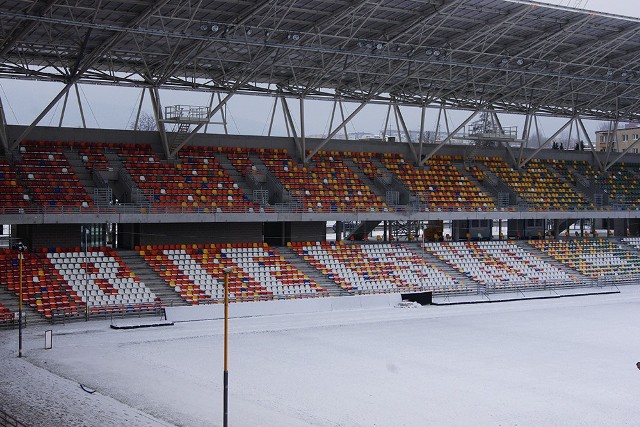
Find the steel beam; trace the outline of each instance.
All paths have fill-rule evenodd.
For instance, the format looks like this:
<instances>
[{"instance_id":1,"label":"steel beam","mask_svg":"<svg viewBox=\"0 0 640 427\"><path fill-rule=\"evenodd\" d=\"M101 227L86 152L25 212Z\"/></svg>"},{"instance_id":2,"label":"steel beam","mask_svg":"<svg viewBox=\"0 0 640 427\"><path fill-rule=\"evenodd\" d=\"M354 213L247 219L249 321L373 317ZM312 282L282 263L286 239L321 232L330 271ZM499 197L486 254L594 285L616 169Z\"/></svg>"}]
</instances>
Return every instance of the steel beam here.
<instances>
[{"instance_id":1,"label":"steel beam","mask_svg":"<svg viewBox=\"0 0 640 427\"><path fill-rule=\"evenodd\" d=\"M141 92L140 103L139 101L136 117L133 128L134 130L138 130L138 126L143 104L144 98L146 91L144 87Z\"/></svg>"},{"instance_id":2,"label":"steel beam","mask_svg":"<svg viewBox=\"0 0 640 427\"><path fill-rule=\"evenodd\" d=\"M394 103L394 107L396 111L396 116L399 120L403 130L407 138L407 143L409 147L414 159L415 165L420 165L420 159L416 151L408 129L405 121L401 111L398 105Z\"/></svg>"},{"instance_id":3,"label":"steel beam","mask_svg":"<svg viewBox=\"0 0 640 427\"><path fill-rule=\"evenodd\" d=\"M295 144L297 149L298 159L303 160L304 163L308 163L307 162L304 157L305 153L302 150L301 144L299 139L295 128L295 124L293 120L285 97L281 97L281 101L284 114L289 127L290 127Z\"/></svg>"},{"instance_id":4,"label":"steel beam","mask_svg":"<svg viewBox=\"0 0 640 427\"><path fill-rule=\"evenodd\" d=\"M40 121L62 97L66 95L70 89L77 80L77 75L76 78L71 79L46 107L43 110L34 120L10 146L10 151L15 150L18 146L31 132L37 125Z\"/></svg>"},{"instance_id":5,"label":"steel beam","mask_svg":"<svg viewBox=\"0 0 640 427\"><path fill-rule=\"evenodd\" d=\"M174 155L170 153L170 149L164 123L162 109L159 92L157 87L149 88L150 98L152 103L154 114L164 153L166 159L170 159L174 157Z\"/></svg>"},{"instance_id":6,"label":"steel beam","mask_svg":"<svg viewBox=\"0 0 640 427\"><path fill-rule=\"evenodd\" d=\"M604 163L606 166L609 162L609 158L612 151L614 142L619 145L619 142L617 137L617 133L619 124L619 120L615 120L613 130L611 130L611 121L609 126L608 141L606 153L606 157Z\"/></svg>"},{"instance_id":7,"label":"steel beam","mask_svg":"<svg viewBox=\"0 0 640 427\"><path fill-rule=\"evenodd\" d=\"M221 117L225 135L228 135L228 127L226 109L226 103L225 106L222 108L220 110ZM220 92L218 92L217 95L218 99L218 103L222 103L222 98ZM212 104L210 104L208 109L211 109ZM208 122L207 125L209 124Z\"/></svg>"},{"instance_id":8,"label":"steel beam","mask_svg":"<svg viewBox=\"0 0 640 427\"><path fill-rule=\"evenodd\" d=\"M600 160L598 155L597 154L597 149L595 145L593 143L584 125L583 121L581 117L578 117L578 124L580 127L591 148L592 153L594 158L598 164L599 170L603 170L603 164Z\"/></svg>"},{"instance_id":9,"label":"steel beam","mask_svg":"<svg viewBox=\"0 0 640 427\"><path fill-rule=\"evenodd\" d=\"M2 97L0 97L0 141L2 144L5 155L9 158L9 143L6 130L7 123L6 116L2 100Z\"/></svg>"},{"instance_id":10,"label":"steel beam","mask_svg":"<svg viewBox=\"0 0 640 427\"><path fill-rule=\"evenodd\" d=\"M315 149L311 151L309 155L304 158L304 163L308 163L315 154L319 151L341 130L369 103L365 101L360 104L355 110L334 129Z\"/></svg>"},{"instance_id":11,"label":"steel beam","mask_svg":"<svg viewBox=\"0 0 640 427\"><path fill-rule=\"evenodd\" d=\"M512 150L508 142L503 142L503 143L510 158L511 162L512 165L518 164ZM491 113L495 121L496 122L501 133L504 134L504 130L495 110L491 110Z\"/></svg>"},{"instance_id":12,"label":"steel beam","mask_svg":"<svg viewBox=\"0 0 640 427\"><path fill-rule=\"evenodd\" d=\"M518 165L518 168L522 168L532 159L550 142L563 132L569 125L573 123L577 116L574 116L564 125L541 145L528 157Z\"/></svg>"},{"instance_id":13,"label":"steel beam","mask_svg":"<svg viewBox=\"0 0 640 427\"><path fill-rule=\"evenodd\" d=\"M78 84L76 83L74 86L78 103L79 110L81 118L83 128L87 129L86 128L86 122L83 108L81 98L79 92Z\"/></svg>"},{"instance_id":14,"label":"steel beam","mask_svg":"<svg viewBox=\"0 0 640 427\"><path fill-rule=\"evenodd\" d=\"M628 154L630 150L637 146L640 142L640 138L636 140L628 147L621 153L617 156L609 163L604 167L603 171L608 171L610 167L614 165L619 161L627 154Z\"/></svg>"},{"instance_id":15,"label":"steel beam","mask_svg":"<svg viewBox=\"0 0 640 427\"><path fill-rule=\"evenodd\" d=\"M454 135L466 126L484 107L481 107L477 109L466 119L452 132L448 133L447 137L439 144L428 154L421 160L420 164L423 165L434 155L445 145L452 139ZM445 120L446 118L446 110L445 112Z\"/></svg>"},{"instance_id":16,"label":"steel beam","mask_svg":"<svg viewBox=\"0 0 640 427\"><path fill-rule=\"evenodd\" d=\"M62 127L62 125L64 117L66 110L67 103L68 101L69 92L68 90L64 97L63 104L59 121L58 127Z\"/></svg>"},{"instance_id":17,"label":"steel beam","mask_svg":"<svg viewBox=\"0 0 640 427\"><path fill-rule=\"evenodd\" d=\"M269 126L267 136L271 136L273 126L277 107L277 105L279 97L274 97L274 101L270 119L269 124Z\"/></svg>"},{"instance_id":18,"label":"steel beam","mask_svg":"<svg viewBox=\"0 0 640 427\"><path fill-rule=\"evenodd\" d=\"M188 143L197 133L203 126L204 128L205 123L199 123L191 132L178 146L173 149L170 154L170 158L174 158L182 147ZM209 112L207 119L211 119L211 117L226 105L226 104L233 96L236 92L236 89L229 92L218 104L214 109Z\"/></svg>"},{"instance_id":19,"label":"steel beam","mask_svg":"<svg viewBox=\"0 0 640 427\"><path fill-rule=\"evenodd\" d=\"M305 124L305 116L304 101L304 97L300 97L300 113L299 111L300 117L300 141L302 157L306 154L306 147Z\"/></svg>"},{"instance_id":20,"label":"steel beam","mask_svg":"<svg viewBox=\"0 0 640 427\"><path fill-rule=\"evenodd\" d=\"M340 99L339 102L339 107L342 121L344 122L345 120L345 116L344 109L342 101L342 99ZM346 141L350 140L349 139L348 132L345 124L344 131L344 136Z\"/></svg>"},{"instance_id":21,"label":"steel beam","mask_svg":"<svg viewBox=\"0 0 640 427\"><path fill-rule=\"evenodd\" d=\"M535 113L527 113L525 119L525 123L523 129L522 137L523 143L521 143L517 161L515 164L520 164L523 155L524 149L528 144L528 143L532 121L533 118L535 118Z\"/></svg>"},{"instance_id":22,"label":"steel beam","mask_svg":"<svg viewBox=\"0 0 640 427\"><path fill-rule=\"evenodd\" d=\"M426 106L422 104L421 109L420 129L419 142L419 148L418 159L422 159L422 156L424 141L425 124Z\"/></svg>"}]
</instances>

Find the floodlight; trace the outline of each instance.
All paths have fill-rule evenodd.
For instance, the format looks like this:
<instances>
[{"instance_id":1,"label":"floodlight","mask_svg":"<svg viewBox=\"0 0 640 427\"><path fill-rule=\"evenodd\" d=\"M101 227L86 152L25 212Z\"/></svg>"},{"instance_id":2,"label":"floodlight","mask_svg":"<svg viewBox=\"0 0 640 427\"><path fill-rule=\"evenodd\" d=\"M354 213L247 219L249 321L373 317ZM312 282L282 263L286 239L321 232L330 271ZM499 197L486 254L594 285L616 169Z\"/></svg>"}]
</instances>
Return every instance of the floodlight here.
<instances>
[{"instance_id":1,"label":"floodlight","mask_svg":"<svg viewBox=\"0 0 640 427\"><path fill-rule=\"evenodd\" d=\"M376 45L376 49L379 50L380 50L385 46L380 42L379 41Z\"/></svg>"},{"instance_id":2,"label":"floodlight","mask_svg":"<svg viewBox=\"0 0 640 427\"><path fill-rule=\"evenodd\" d=\"M218 31L220 27L216 24L212 24L211 26L211 30L212 32L216 32Z\"/></svg>"},{"instance_id":3,"label":"floodlight","mask_svg":"<svg viewBox=\"0 0 640 427\"><path fill-rule=\"evenodd\" d=\"M524 60L522 58L518 58L516 61L516 63L519 67L520 66L524 65Z\"/></svg>"}]
</instances>

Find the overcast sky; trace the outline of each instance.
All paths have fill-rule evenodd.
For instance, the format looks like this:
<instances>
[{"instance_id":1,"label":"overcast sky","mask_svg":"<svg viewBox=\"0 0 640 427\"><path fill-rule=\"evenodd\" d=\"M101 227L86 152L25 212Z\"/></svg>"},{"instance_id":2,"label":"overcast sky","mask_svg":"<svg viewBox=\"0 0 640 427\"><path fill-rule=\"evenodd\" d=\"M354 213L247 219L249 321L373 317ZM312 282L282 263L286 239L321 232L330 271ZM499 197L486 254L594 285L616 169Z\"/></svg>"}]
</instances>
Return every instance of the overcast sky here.
<instances>
[{"instance_id":1,"label":"overcast sky","mask_svg":"<svg viewBox=\"0 0 640 427\"><path fill-rule=\"evenodd\" d=\"M134 121L141 90L129 88L81 85L80 89L88 127L107 128L127 128ZM0 79L0 93L6 112L7 121L11 124L29 124L61 89L61 84ZM229 132L233 134L249 134L266 135L273 99L254 96L235 96L229 103L228 112ZM568 6L633 17L640 18L639 0L547 0L546 3L562 6ZM308 102L305 107L306 113L305 127L309 135L327 134L329 126L329 119L332 106L331 102ZM368 132L375 134L381 130L387 109L382 106L368 106L346 127L349 132ZM163 105L185 104L190 105L208 105L210 95L202 93L171 91L161 91ZM71 95L63 126L79 127L81 123L78 112L77 102L71 102ZM404 108L403 113L410 129L419 129L419 108ZM40 125L57 126L59 122L61 103L41 121ZM542 123L542 133L550 136L559 126L560 120L548 120ZM503 118L503 123L521 128L525 117L515 116ZM284 134L284 124L280 108L274 130L276 134ZM434 108L427 115L427 129L434 128L437 112ZM463 120L466 113L453 113L451 119L453 123ZM222 133L222 127L214 125L209 128L209 133ZM352 112L356 104L346 104L345 116ZM296 114L299 102L291 101L292 113ZM590 131L596 131L597 123L587 124ZM146 95L145 110L150 112L151 108Z\"/></svg>"}]
</instances>

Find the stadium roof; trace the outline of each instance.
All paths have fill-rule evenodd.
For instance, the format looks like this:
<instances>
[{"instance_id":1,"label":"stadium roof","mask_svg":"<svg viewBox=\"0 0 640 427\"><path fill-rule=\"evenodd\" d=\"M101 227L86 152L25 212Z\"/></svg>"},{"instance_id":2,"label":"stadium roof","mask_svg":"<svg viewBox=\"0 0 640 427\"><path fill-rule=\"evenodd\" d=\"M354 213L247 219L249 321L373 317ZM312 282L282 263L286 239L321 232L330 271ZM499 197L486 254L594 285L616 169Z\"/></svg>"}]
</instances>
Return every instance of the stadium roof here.
<instances>
[{"instance_id":1,"label":"stadium roof","mask_svg":"<svg viewBox=\"0 0 640 427\"><path fill-rule=\"evenodd\" d=\"M499 111L530 112L620 120L640 120L640 20L515 0L242 0L163 1L125 0L95 2L29 1L1 1L0 6L0 77L53 80L68 83L85 82L196 90L218 90L230 93L284 94L314 98L335 98L371 102L393 99L404 104L424 105L438 103L457 108L474 109L492 107Z\"/></svg>"}]
</instances>

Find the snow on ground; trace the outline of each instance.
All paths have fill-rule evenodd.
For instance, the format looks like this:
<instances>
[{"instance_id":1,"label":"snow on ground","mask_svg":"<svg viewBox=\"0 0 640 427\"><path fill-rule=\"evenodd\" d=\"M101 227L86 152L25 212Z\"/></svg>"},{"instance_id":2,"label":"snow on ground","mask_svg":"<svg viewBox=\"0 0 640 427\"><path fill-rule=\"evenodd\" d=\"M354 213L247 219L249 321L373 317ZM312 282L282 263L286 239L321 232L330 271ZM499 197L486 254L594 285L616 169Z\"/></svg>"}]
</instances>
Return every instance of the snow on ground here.
<instances>
[{"instance_id":1,"label":"snow on ground","mask_svg":"<svg viewBox=\"0 0 640 427\"><path fill-rule=\"evenodd\" d=\"M637 425L640 413L637 397L640 389L640 373L634 364L640 360L640 289L626 287L621 294L464 306L377 309L232 319L230 323L230 426L528 426ZM222 425L222 320L182 323L167 327L119 331L110 329L108 320L54 326L53 350L44 350L44 327L29 327L25 333L25 358L16 358L17 330L0 330L0 408L30 426L149 426L176 425L187 426ZM98 391L88 395L79 386L80 382Z\"/></svg>"}]
</instances>

